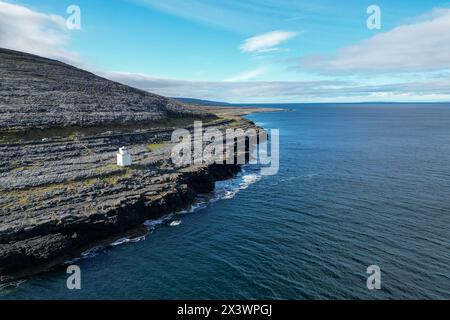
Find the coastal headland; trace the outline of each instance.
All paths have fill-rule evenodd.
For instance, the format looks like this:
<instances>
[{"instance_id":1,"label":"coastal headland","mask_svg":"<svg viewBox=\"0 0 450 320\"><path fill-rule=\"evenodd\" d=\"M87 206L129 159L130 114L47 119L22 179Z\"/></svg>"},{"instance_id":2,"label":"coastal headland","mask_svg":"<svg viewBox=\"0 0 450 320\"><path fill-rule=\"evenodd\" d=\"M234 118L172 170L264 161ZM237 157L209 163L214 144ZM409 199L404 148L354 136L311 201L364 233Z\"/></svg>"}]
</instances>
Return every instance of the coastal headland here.
<instances>
[{"instance_id":1,"label":"coastal headland","mask_svg":"<svg viewBox=\"0 0 450 320\"><path fill-rule=\"evenodd\" d=\"M0 49L0 193L0 283L5 283L50 269L78 256L84 251L100 243L117 239L128 233L137 232L145 221L191 205L198 194L212 192L216 181L231 178L240 171L240 166L232 164L198 164L179 167L172 164L170 157L172 131L179 128L192 130L194 121L202 121L205 128L240 128L245 130L256 126L241 116L255 112L279 111L279 109L264 109L189 105L110 81L60 62L10 50ZM117 167L115 158L117 149L126 145L134 159L131 167Z\"/></svg>"}]
</instances>

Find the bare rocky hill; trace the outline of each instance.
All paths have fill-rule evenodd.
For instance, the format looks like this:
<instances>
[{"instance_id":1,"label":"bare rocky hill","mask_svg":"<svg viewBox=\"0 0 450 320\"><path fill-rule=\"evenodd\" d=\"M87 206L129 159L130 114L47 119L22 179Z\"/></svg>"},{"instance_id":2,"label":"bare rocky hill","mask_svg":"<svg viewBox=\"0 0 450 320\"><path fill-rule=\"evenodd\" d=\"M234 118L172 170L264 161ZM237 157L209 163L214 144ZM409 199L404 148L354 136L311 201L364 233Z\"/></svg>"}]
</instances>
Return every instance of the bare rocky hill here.
<instances>
[{"instance_id":1,"label":"bare rocky hill","mask_svg":"<svg viewBox=\"0 0 450 320\"><path fill-rule=\"evenodd\" d=\"M60 62L25 53L0 48L0 130L36 127L42 128L76 126L90 126L122 123L145 122L159 120L169 117L188 117L199 112L190 109L182 103L171 99L137 89L102 78L91 73Z\"/></svg>"}]
</instances>

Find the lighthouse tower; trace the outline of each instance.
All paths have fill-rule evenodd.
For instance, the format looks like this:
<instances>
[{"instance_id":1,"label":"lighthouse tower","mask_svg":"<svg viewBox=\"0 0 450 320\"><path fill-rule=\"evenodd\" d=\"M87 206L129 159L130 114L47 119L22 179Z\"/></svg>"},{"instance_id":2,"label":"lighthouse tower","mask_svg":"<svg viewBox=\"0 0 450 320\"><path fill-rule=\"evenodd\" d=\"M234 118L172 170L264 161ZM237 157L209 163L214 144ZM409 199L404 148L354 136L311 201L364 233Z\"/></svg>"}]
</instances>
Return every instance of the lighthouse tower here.
<instances>
[{"instance_id":1,"label":"lighthouse tower","mask_svg":"<svg viewBox=\"0 0 450 320\"><path fill-rule=\"evenodd\" d=\"M132 162L132 159L130 154L129 153L127 148L126 147L122 147L119 150L118 154L117 152L117 165L121 167L124 167L131 166Z\"/></svg>"}]
</instances>

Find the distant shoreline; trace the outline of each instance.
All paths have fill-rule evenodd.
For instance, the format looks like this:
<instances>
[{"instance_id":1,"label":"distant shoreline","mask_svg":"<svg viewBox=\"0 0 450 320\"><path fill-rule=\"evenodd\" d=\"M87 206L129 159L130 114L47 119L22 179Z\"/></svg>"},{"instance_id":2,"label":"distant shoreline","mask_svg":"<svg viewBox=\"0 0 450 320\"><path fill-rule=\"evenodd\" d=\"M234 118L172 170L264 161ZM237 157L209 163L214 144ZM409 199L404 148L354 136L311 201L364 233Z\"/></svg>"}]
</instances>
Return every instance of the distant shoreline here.
<instances>
[{"instance_id":1,"label":"distant shoreline","mask_svg":"<svg viewBox=\"0 0 450 320\"><path fill-rule=\"evenodd\" d=\"M202 106L202 110L203 109L220 117L224 117L228 118L231 117L241 117L256 113L282 112L287 112L292 111L291 109L281 108L275 108L251 106L241 106L243 107L235 106Z\"/></svg>"}]
</instances>

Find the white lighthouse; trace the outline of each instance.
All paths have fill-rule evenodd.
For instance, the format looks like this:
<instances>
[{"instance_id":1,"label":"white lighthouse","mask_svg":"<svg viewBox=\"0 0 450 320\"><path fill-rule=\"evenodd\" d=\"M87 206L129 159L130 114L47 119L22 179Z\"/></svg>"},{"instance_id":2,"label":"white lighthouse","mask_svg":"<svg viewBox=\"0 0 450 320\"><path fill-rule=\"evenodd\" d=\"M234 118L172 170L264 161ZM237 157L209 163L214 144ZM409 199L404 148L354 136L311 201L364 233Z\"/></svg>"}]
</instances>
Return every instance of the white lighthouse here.
<instances>
[{"instance_id":1,"label":"white lighthouse","mask_svg":"<svg viewBox=\"0 0 450 320\"><path fill-rule=\"evenodd\" d=\"M127 148L126 147L122 147L119 150L118 154L117 152L117 165L121 167L124 167L131 166L132 162L132 159L130 154L129 153Z\"/></svg>"}]
</instances>

